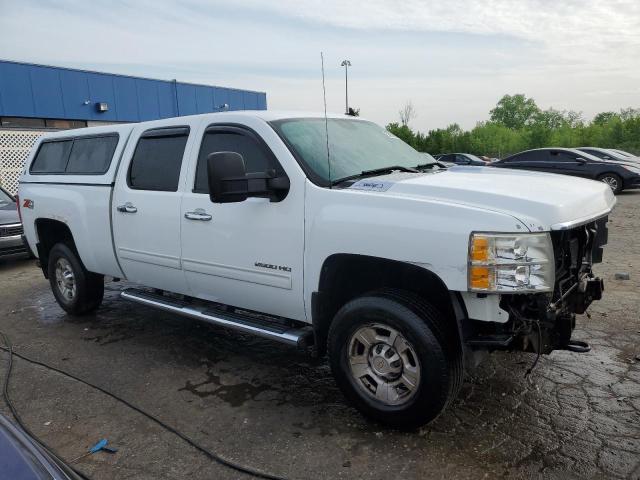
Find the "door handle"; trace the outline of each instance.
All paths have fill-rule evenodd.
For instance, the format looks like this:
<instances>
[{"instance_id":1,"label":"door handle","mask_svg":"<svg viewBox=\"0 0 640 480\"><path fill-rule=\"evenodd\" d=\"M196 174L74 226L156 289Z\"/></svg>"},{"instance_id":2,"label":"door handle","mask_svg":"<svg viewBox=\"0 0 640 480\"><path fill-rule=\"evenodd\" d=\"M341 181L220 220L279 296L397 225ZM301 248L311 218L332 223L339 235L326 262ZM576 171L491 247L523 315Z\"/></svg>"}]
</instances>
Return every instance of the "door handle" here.
<instances>
[{"instance_id":1,"label":"door handle","mask_svg":"<svg viewBox=\"0 0 640 480\"><path fill-rule=\"evenodd\" d=\"M129 202L127 202L123 205L121 205L117 207L117 211L119 212L126 213L135 213L137 212L137 208Z\"/></svg>"},{"instance_id":2,"label":"door handle","mask_svg":"<svg viewBox=\"0 0 640 480\"><path fill-rule=\"evenodd\" d=\"M204 209L200 208L190 212L186 212L183 216L187 219L203 221L209 221L212 219L212 215L208 214Z\"/></svg>"}]
</instances>

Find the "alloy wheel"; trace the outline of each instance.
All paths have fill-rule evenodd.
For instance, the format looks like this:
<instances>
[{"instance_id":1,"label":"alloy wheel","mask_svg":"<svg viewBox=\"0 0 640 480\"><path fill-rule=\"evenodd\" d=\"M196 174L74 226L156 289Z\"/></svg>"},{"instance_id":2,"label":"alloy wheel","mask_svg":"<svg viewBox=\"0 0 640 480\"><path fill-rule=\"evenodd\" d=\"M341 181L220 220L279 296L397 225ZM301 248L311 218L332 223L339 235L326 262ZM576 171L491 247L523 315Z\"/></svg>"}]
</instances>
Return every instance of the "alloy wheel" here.
<instances>
[{"instance_id":1,"label":"alloy wheel","mask_svg":"<svg viewBox=\"0 0 640 480\"><path fill-rule=\"evenodd\" d=\"M71 301L76 297L77 289L73 270L69 262L64 258L60 258L56 261L55 270L55 274L56 284L60 293L65 300Z\"/></svg>"},{"instance_id":2,"label":"alloy wheel","mask_svg":"<svg viewBox=\"0 0 640 480\"><path fill-rule=\"evenodd\" d=\"M352 334L349 341L348 358L351 373L357 386L369 396L387 405L397 406L407 403L417 392L420 381L421 371L418 358L412 345L395 329L383 324L375 323L360 327Z\"/></svg>"},{"instance_id":3,"label":"alloy wheel","mask_svg":"<svg viewBox=\"0 0 640 480\"><path fill-rule=\"evenodd\" d=\"M612 191L616 192L618 189L618 182L617 178L610 176L605 176L600 179L605 183L608 184Z\"/></svg>"}]
</instances>

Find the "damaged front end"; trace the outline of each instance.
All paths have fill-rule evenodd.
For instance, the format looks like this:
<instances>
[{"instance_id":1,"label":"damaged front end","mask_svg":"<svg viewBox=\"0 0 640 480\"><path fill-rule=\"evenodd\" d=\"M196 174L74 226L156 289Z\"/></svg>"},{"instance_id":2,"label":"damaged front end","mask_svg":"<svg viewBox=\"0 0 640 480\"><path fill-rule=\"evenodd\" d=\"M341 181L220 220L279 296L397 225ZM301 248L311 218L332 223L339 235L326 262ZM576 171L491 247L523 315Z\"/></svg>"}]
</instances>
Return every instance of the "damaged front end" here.
<instances>
[{"instance_id":1,"label":"damaged front end","mask_svg":"<svg viewBox=\"0 0 640 480\"><path fill-rule=\"evenodd\" d=\"M603 248L607 241L607 217L603 217L588 223L564 230L550 232L554 252L555 270L555 280L553 292L501 295L500 308L510 314L507 323L472 321L471 332L465 344L472 349L521 351L548 354L554 350L563 349L578 352L587 352L590 346L583 342L572 340L571 336L575 326L576 314L583 314L594 300L601 300L604 287L602 279L594 275L592 270L593 264L602 262Z\"/></svg>"}]
</instances>

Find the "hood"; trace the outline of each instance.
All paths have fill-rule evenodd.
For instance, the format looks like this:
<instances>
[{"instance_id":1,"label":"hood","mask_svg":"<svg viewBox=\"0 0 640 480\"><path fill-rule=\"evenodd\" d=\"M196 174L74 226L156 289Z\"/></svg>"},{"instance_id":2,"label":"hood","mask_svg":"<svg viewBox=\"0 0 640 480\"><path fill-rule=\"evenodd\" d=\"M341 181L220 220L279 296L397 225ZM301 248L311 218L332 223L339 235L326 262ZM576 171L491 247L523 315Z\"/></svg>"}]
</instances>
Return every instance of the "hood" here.
<instances>
[{"instance_id":1,"label":"hood","mask_svg":"<svg viewBox=\"0 0 640 480\"><path fill-rule=\"evenodd\" d=\"M468 167L461 166L439 171L416 174L401 172L358 181L348 188L360 190L376 191L386 195L398 195L430 200L463 204L508 214L520 220L532 231L542 231L566 228L606 214L612 209L616 201L611 189L602 182L555 174L482 167Z\"/></svg>"},{"instance_id":2,"label":"hood","mask_svg":"<svg viewBox=\"0 0 640 480\"><path fill-rule=\"evenodd\" d=\"M14 223L20 223L18 214L17 209L17 205L14 203L8 204L8 205L0 203L0 225Z\"/></svg>"}]
</instances>

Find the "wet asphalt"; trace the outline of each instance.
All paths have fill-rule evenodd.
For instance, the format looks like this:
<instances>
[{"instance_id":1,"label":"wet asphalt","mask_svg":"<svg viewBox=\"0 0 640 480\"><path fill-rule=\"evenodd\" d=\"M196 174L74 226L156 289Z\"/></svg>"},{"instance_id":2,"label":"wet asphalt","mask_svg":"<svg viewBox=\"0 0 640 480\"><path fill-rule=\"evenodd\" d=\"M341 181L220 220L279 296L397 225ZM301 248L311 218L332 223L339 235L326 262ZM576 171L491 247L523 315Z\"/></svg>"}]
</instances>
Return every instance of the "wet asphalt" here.
<instances>
[{"instance_id":1,"label":"wet asphalt","mask_svg":"<svg viewBox=\"0 0 640 480\"><path fill-rule=\"evenodd\" d=\"M580 316L574 337L591 343L592 351L586 355L559 351L543 358L530 378L524 376L535 356L528 354L495 353L477 369L468 373L457 402L432 424L414 432L397 432L367 421L346 403L333 381L326 360L313 360L303 352L122 301L117 296L124 283L108 283L103 306L94 314L76 319L67 315L55 303L48 284L32 261L21 259L0 260L0 329L10 336L18 352L81 377L111 391L146 410L225 458L290 479L501 478L640 478L640 273L640 191L622 194L609 225L609 241L604 260L595 271L605 278L605 299L592 305L588 315ZM103 437L120 450L116 454L97 453L75 464L91 478L250 479L215 463L171 433L109 397L61 375L16 359L10 390L14 403L31 429L65 458L74 458ZM630 280L615 280L615 273L630 273Z\"/></svg>"}]
</instances>

